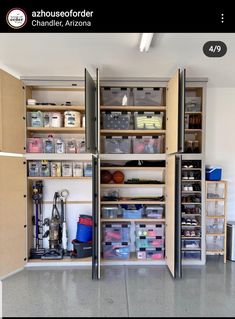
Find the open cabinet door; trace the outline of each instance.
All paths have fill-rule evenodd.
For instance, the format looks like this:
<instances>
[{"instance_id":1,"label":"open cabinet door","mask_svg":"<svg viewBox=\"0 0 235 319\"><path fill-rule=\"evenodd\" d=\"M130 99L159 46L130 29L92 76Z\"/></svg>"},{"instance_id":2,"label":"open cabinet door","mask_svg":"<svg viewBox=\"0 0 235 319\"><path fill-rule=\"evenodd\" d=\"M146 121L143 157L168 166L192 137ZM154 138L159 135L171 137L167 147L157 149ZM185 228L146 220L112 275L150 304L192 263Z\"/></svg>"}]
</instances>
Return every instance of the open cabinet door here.
<instances>
[{"instance_id":1,"label":"open cabinet door","mask_svg":"<svg viewBox=\"0 0 235 319\"><path fill-rule=\"evenodd\" d=\"M181 71L179 68L176 73L170 80L168 84L167 90L166 101L167 110L166 129L166 154L172 154L180 152L184 152L184 119L185 89L185 70Z\"/></svg>"},{"instance_id":2,"label":"open cabinet door","mask_svg":"<svg viewBox=\"0 0 235 319\"><path fill-rule=\"evenodd\" d=\"M91 153L97 153L98 147L98 131L97 126L98 120L97 95L96 90L96 86L95 82L87 70L85 68L85 124L86 152Z\"/></svg>"},{"instance_id":3,"label":"open cabinet door","mask_svg":"<svg viewBox=\"0 0 235 319\"><path fill-rule=\"evenodd\" d=\"M24 88L20 80L16 78L4 71L0 69L0 152L18 153L20 154L25 153L25 117L24 94Z\"/></svg>"},{"instance_id":4,"label":"open cabinet door","mask_svg":"<svg viewBox=\"0 0 235 319\"><path fill-rule=\"evenodd\" d=\"M167 157L166 168L166 235L166 262L169 269L171 273L174 278L181 278L182 274L181 253L181 155L171 155Z\"/></svg>"},{"instance_id":5,"label":"open cabinet door","mask_svg":"<svg viewBox=\"0 0 235 319\"><path fill-rule=\"evenodd\" d=\"M100 196L100 160L98 156L94 155L92 157L92 165L93 171L92 176L93 180L92 187L92 202L93 225L92 251L92 279L100 279L100 258L101 254L100 247Z\"/></svg>"},{"instance_id":6,"label":"open cabinet door","mask_svg":"<svg viewBox=\"0 0 235 319\"><path fill-rule=\"evenodd\" d=\"M0 198L0 270L0 277L4 277L24 267L26 260L26 184L26 167L24 159L21 157L16 157L0 156L0 181L1 185Z\"/></svg>"}]
</instances>

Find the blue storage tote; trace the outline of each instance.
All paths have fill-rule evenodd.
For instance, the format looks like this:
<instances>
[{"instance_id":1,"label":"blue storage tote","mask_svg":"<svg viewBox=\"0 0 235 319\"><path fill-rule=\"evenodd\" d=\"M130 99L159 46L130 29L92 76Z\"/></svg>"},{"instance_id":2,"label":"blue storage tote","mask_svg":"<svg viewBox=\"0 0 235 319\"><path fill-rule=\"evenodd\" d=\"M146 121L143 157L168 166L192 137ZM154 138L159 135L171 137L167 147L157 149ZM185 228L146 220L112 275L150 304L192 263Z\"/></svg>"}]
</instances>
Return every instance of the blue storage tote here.
<instances>
[{"instance_id":1,"label":"blue storage tote","mask_svg":"<svg viewBox=\"0 0 235 319\"><path fill-rule=\"evenodd\" d=\"M206 180L211 181L219 181L221 180L222 172L222 168L218 166L217 167L213 166L207 166L206 169Z\"/></svg>"},{"instance_id":2,"label":"blue storage tote","mask_svg":"<svg viewBox=\"0 0 235 319\"><path fill-rule=\"evenodd\" d=\"M123 213L123 218L130 219L135 219L142 218L144 207L143 209L143 205L139 204L124 204L122 205L121 205Z\"/></svg>"},{"instance_id":3,"label":"blue storage tote","mask_svg":"<svg viewBox=\"0 0 235 319\"><path fill-rule=\"evenodd\" d=\"M77 226L76 240L80 241L81 242L88 242L92 240L92 226L90 226L78 223Z\"/></svg>"}]
</instances>

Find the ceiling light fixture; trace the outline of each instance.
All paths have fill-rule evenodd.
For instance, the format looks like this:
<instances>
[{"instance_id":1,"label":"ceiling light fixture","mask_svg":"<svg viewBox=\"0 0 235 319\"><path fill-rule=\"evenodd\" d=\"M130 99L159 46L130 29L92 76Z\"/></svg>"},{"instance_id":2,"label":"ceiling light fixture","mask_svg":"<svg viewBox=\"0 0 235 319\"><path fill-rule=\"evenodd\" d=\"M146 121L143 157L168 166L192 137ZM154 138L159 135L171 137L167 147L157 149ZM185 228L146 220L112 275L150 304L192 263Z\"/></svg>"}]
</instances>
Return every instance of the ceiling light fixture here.
<instances>
[{"instance_id":1,"label":"ceiling light fixture","mask_svg":"<svg viewBox=\"0 0 235 319\"><path fill-rule=\"evenodd\" d=\"M142 33L142 35L140 43L140 48L139 46L140 52L147 52L149 49L154 33Z\"/></svg>"}]
</instances>

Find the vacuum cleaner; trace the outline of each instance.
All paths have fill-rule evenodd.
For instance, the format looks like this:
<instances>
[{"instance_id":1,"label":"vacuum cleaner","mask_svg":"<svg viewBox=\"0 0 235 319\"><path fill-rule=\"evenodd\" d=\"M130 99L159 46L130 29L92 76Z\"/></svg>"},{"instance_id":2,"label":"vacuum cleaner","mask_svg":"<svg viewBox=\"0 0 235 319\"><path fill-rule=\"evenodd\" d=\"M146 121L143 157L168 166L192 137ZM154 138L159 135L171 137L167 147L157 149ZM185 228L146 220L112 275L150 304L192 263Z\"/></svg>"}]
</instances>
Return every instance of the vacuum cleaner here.
<instances>
[{"instance_id":1,"label":"vacuum cleaner","mask_svg":"<svg viewBox=\"0 0 235 319\"><path fill-rule=\"evenodd\" d=\"M53 205L52 210L51 219L45 218L43 225L49 227L49 231L48 229L43 236L43 238L47 238L49 235L49 249L46 250L40 259L62 259L63 255L67 255L68 241L68 234L66 220L66 200L69 194L68 190L65 189L60 192L55 192L53 201ZM60 199L61 211L61 215L58 209L57 204Z\"/></svg>"}]
</instances>

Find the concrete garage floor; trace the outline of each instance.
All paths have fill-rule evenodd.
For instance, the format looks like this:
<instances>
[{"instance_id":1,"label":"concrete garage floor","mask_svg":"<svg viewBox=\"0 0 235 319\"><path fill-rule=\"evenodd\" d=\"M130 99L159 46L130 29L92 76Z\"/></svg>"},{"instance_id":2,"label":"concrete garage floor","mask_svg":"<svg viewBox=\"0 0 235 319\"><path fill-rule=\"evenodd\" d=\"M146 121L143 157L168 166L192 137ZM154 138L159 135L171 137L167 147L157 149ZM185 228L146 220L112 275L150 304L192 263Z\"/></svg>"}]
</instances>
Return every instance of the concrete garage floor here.
<instances>
[{"instance_id":1,"label":"concrete garage floor","mask_svg":"<svg viewBox=\"0 0 235 319\"><path fill-rule=\"evenodd\" d=\"M181 316L196 316L200 317L209 316L235 316L235 263L229 262L224 266L221 258L216 257L216 259L210 259L205 267L183 267L183 280L173 280L165 266L153 267L139 267L133 266L105 267L102 271L102 281L91 281L91 269L69 269L61 268L56 270L48 269L26 269L8 278L3 281L3 316L9 317L34 316L48 317L53 316L58 317L62 316L108 317Z\"/></svg>"}]
</instances>

